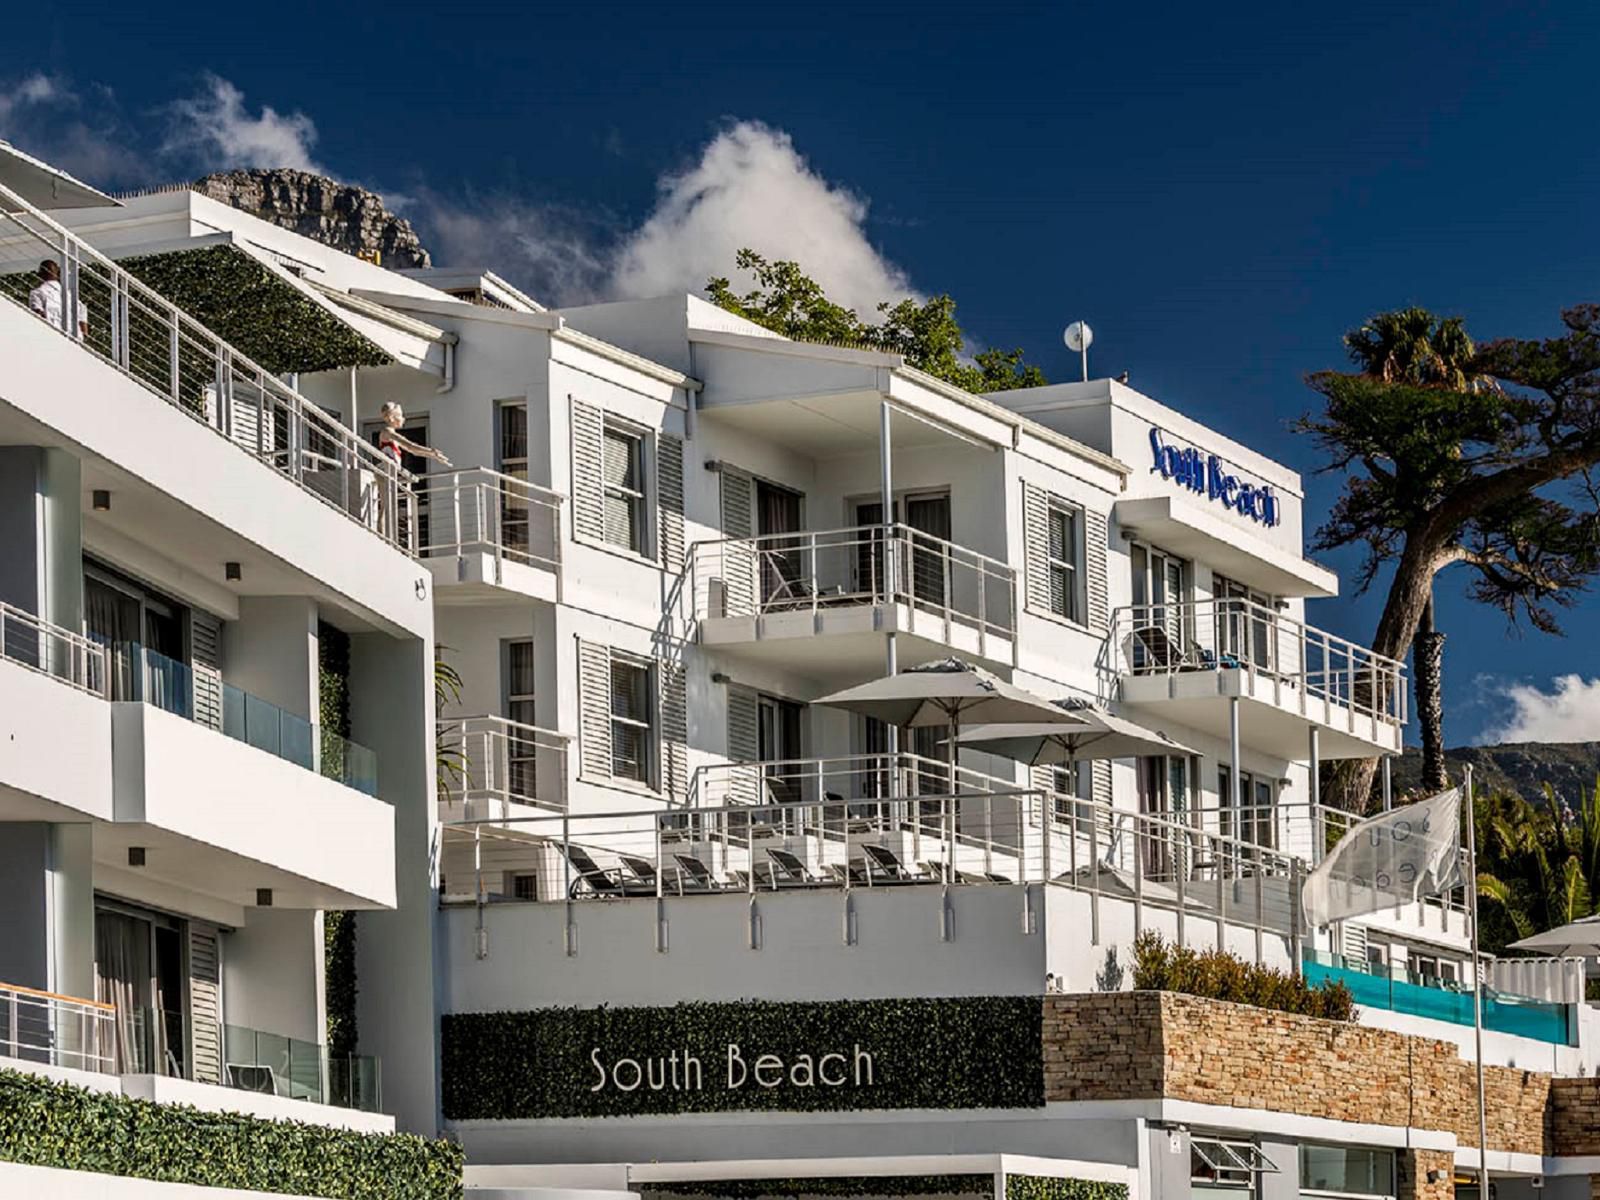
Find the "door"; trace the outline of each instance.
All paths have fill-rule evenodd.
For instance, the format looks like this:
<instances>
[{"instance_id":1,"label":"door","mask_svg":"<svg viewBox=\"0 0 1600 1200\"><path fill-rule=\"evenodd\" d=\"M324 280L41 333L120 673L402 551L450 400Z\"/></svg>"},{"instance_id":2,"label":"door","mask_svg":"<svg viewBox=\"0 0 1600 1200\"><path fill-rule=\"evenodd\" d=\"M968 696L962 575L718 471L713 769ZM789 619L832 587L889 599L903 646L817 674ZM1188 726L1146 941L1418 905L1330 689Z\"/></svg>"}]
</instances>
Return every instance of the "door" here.
<instances>
[{"instance_id":1,"label":"door","mask_svg":"<svg viewBox=\"0 0 1600 1200\"><path fill-rule=\"evenodd\" d=\"M1167 880L1186 870L1189 860L1186 827L1189 811L1188 760L1179 756L1149 756L1138 759L1139 804L1141 815L1157 820L1141 823L1140 850L1146 875L1152 879Z\"/></svg>"},{"instance_id":2,"label":"door","mask_svg":"<svg viewBox=\"0 0 1600 1200\"><path fill-rule=\"evenodd\" d=\"M802 706L794 702L765 694L757 697L757 724L758 758L762 762L764 798L778 804L792 804L803 800L802 727ZM786 834L799 833L799 811L786 808L775 815L774 824L781 824Z\"/></svg>"},{"instance_id":3,"label":"door","mask_svg":"<svg viewBox=\"0 0 1600 1200\"><path fill-rule=\"evenodd\" d=\"M522 726L536 726L533 640L527 639L505 642L504 678L505 682L504 710L507 720L516 724L508 731L506 746L506 783L512 796L537 798L537 744Z\"/></svg>"},{"instance_id":4,"label":"door","mask_svg":"<svg viewBox=\"0 0 1600 1200\"><path fill-rule=\"evenodd\" d=\"M84 582L85 621L87 637L106 649L111 699L120 701L137 700L141 697L142 665L142 610L139 598L107 580L86 572Z\"/></svg>"},{"instance_id":5,"label":"door","mask_svg":"<svg viewBox=\"0 0 1600 1200\"><path fill-rule=\"evenodd\" d=\"M509 403L500 405L497 411L499 424L497 454L498 469L501 474L525 482L528 477L528 417L526 403ZM507 553L526 559L530 546L529 509L526 501L520 493L508 491L501 494L499 515L501 544Z\"/></svg>"},{"instance_id":6,"label":"door","mask_svg":"<svg viewBox=\"0 0 1600 1200\"><path fill-rule=\"evenodd\" d=\"M1134 543L1130 548L1133 605L1132 660L1135 670L1175 670L1188 661L1193 641L1193 621L1191 605L1191 567L1187 561L1150 546Z\"/></svg>"},{"instance_id":7,"label":"door","mask_svg":"<svg viewBox=\"0 0 1600 1200\"><path fill-rule=\"evenodd\" d=\"M408 452L401 452L401 468L418 478L417 489L413 495L413 507L417 522L417 545L420 550L429 547L428 503L429 499L425 484L430 460ZM430 445L427 420L414 417L397 431L409 441L425 446ZM366 422L363 427L371 444L375 447L379 445L379 434L384 427L381 422ZM401 531L402 539L405 531Z\"/></svg>"},{"instance_id":8,"label":"door","mask_svg":"<svg viewBox=\"0 0 1600 1200\"><path fill-rule=\"evenodd\" d=\"M800 538L782 536L801 532L801 493L758 479L754 485L758 536L762 538L760 572L763 606L783 607L787 604L809 602L814 586L811 582L811 564L803 562Z\"/></svg>"},{"instance_id":9,"label":"door","mask_svg":"<svg viewBox=\"0 0 1600 1200\"><path fill-rule=\"evenodd\" d=\"M1224 666L1247 664L1261 670L1275 670L1273 647L1275 597L1249 588L1239 582L1218 576L1215 589L1216 644L1219 660Z\"/></svg>"},{"instance_id":10,"label":"door","mask_svg":"<svg viewBox=\"0 0 1600 1200\"><path fill-rule=\"evenodd\" d=\"M168 917L97 906L95 912L95 999L115 1007L115 1058L118 1072L184 1077L186 1051L185 1018L186 975L184 963L182 924Z\"/></svg>"},{"instance_id":11,"label":"door","mask_svg":"<svg viewBox=\"0 0 1600 1200\"><path fill-rule=\"evenodd\" d=\"M908 496L893 503L891 524L899 524L903 510L909 533L906 540L888 543L898 548L898 597L943 608L949 593L949 564L947 544L951 531L950 497L947 492ZM880 501L861 501L855 505L856 525L877 527L869 534L865 534L857 552L858 591L870 587L874 597L884 598L885 588L883 573L884 550L883 509Z\"/></svg>"}]
</instances>

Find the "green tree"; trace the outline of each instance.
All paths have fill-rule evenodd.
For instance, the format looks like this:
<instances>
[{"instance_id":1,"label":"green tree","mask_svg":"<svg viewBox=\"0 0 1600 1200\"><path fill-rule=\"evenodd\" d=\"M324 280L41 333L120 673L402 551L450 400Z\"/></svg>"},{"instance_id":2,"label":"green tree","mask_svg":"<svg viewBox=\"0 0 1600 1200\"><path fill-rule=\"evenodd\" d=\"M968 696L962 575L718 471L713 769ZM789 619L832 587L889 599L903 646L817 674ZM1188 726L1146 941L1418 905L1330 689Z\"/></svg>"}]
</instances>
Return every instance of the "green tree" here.
<instances>
[{"instance_id":1,"label":"green tree","mask_svg":"<svg viewBox=\"0 0 1600 1200\"><path fill-rule=\"evenodd\" d=\"M1484 948L1498 954L1509 942L1589 916L1600 894L1600 782L1598 778L1590 795L1579 797L1575 808L1566 807L1546 783L1543 804L1534 804L1517 795L1484 796L1475 805L1480 849L1477 876Z\"/></svg>"},{"instance_id":2,"label":"green tree","mask_svg":"<svg viewBox=\"0 0 1600 1200\"><path fill-rule=\"evenodd\" d=\"M1324 400L1323 411L1298 422L1328 454L1328 470L1345 475L1344 489L1312 545L1323 550L1361 544L1366 550L1356 590L1370 587L1385 566L1394 569L1371 648L1396 660L1406 656L1430 606L1436 574L1458 563L1471 568L1470 596L1500 608L1513 624L1525 617L1538 631L1559 632L1556 611L1573 603L1600 565L1600 495L1588 474L1600 460L1600 305L1582 305L1563 312L1564 334L1547 340L1503 340L1472 349L1461 324L1415 310L1382 315L1346 338L1357 372L1315 372L1307 382ZM1333 804L1360 812L1370 797L1376 760L1351 760L1332 773L1329 792Z\"/></svg>"},{"instance_id":3,"label":"green tree","mask_svg":"<svg viewBox=\"0 0 1600 1200\"><path fill-rule=\"evenodd\" d=\"M856 312L829 299L823 288L794 261L771 261L747 247L736 254L736 267L751 274L756 287L740 295L727 277L708 279L705 292L717 306L794 340L851 345L901 354L909 365L973 393L1041 386L1048 382L1039 367L1025 362L1022 349L979 351L969 361L963 357L965 340L951 296L939 295L920 303L910 298L878 305L879 324L863 320Z\"/></svg>"}]
</instances>

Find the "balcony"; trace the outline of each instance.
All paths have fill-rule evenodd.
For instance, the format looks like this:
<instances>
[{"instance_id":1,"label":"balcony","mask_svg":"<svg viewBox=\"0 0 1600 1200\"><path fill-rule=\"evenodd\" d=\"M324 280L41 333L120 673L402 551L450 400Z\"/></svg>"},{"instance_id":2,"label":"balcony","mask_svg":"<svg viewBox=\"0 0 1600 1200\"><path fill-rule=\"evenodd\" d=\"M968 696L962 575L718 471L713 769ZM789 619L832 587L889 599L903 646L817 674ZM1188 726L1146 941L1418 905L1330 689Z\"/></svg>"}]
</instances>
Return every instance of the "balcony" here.
<instances>
[{"instance_id":1,"label":"balcony","mask_svg":"<svg viewBox=\"0 0 1600 1200\"><path fill-rule=\"evenodd\" d=\"M1009 565L900 523L695 543L688 568L688 590L701 644L790 665L802 660L808 673L818 677L849 678L881 645L881 634L898 633L900 664L904 668L954 653L1004 666L1016 665L1017 572Z\"/></svg>"},{"instance_id":2,"label":"balcony","mask_svg":"<svg viewBox=\"0 0 1600 1200\"><path fill-rule=\"evenodd\" d=\"M567 757L570 740L564 735L492 715L440 721L439 756L442 769L439 802L441 821L498 820L567 810Z\"/></svg>"},{"instance_id":3,"label":"balcony","mask_svg":"<svg viewBox=\"0 0 1600 1200\"><path fill-rule=\"evenodd\" d=\"M111 1073L114 1069L116 1034L115 1009L111 1005L0 982L0 1056L43 1065L97 1073Z\"/></svg>"},{"instance_id":4,"label":"balcony","mask_svg":"<svg viewBox=\"0 0 1600 1200\"><path fill-rule=\"evenodd\" d=\"M256 365L136 278L4 187L0 185L0 246L13 269L0 276L0 292L24 307L35 280L32 270L42 258L53 258L62 264L62 333L192 418L206 425L317 498L401 549L409 484L391 460L263 368Z\"/></svg>"},{"instance_id":5,"label":"balcony","mask_svg":"<svg viewBox=\"0 0 1600 1200\"><path fill-rule=\"evenodd\" d=\"M563 496L516 478L481 467L423 475L415 482L419 552L435 578L435 594L441 604L475 604L503 602L509 598L524 597L553 601L559 599L561 556L561 507Z\"/></svg>"},{"instance_id":6,"label":"balcony","mask_svg":"<svg viewBox=\"0 0 1600 1200\"><path fill-rule=\"evenodd\" d=\"M1115 610L1104 658L1119 701L1128 708L1159 710L1160 717L1226 741L1230 734L1230 700L1241 700L1241 736L1248 746L1287 760L1306 757L1309 727L1319 730L1319 755L1327 760L1399 752L1407 716L1404 664L1243 598L1179 604L1132 606Z\"/></svg>"}]
</instances>

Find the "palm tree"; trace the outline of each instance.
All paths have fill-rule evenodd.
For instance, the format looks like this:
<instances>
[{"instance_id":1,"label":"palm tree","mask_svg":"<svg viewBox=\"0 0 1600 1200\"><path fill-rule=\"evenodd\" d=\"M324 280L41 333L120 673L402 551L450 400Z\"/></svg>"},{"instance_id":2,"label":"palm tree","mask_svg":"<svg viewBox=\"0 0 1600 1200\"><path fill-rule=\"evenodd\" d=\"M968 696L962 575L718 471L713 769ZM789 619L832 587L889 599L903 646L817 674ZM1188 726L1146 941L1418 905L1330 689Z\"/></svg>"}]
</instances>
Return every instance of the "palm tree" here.
<instances>
[{"instance_id":1,"label":"palm tree","mask_svg":"<svg viewBox=\"0 0 1600 1200\"><path fill-rule=\"evenodd\" d=\"M1492 381L1470 370L1475 347L1460 317L1441 318L1426 309L1414 306L1377 314L1343 338L1351 359L1362 373L1389 382L1473 392L1495 387ZM1449 786L1444 754L1442 695L1442 662L1444 635L1436 630L1434 603L1430 589L1412 644L1414 687L1422 742L1421 789L1433 793Z\"/></svg>"},{"instance_id":2,"label":"palm tree","mask_svg":"<svg viewBox=\"0 0 1600 1200\"><path fill-rule=\"evenodd\" d=\"M466 758L455 736L457 725L443 720L441 715L446 706L460 703L463 680L455 667L444 660L444 655L449 648L439 644L436 648L434 670L436 757L436 789L440 798L449 799L458 783L464 780L467 766Z\"/></svg>"},{"instance_id":3,"label":"palm tree","mask_svg":"<svg viewBox=\"0 0 1600 1200\"><path fill-rule=\"evenodd\" d=\"M1547 782L1542 806L1516 795L1484 796L1477 805L1481 847L1477 884L1484 917L1486 949L1497 950L1510 941L1566 924L1592 914L1600 897L1600 781L1598 777L1593 790L1570 808Z\"/></svg>"}]
</instances>

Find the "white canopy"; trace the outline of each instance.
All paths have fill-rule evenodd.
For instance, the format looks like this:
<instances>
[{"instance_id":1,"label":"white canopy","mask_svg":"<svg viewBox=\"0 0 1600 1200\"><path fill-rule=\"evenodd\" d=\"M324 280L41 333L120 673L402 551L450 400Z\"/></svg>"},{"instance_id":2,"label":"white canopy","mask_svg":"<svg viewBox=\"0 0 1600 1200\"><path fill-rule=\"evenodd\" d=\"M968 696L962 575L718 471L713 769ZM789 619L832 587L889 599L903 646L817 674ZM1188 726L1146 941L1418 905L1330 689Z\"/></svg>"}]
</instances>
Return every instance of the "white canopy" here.
<instances>
[{"instance_id":1,"label":"white canopy","mask_svg":"<svg viewBox=\"0 0 1600 1200\"><path fill-rule=\"evenodd\" d=\"M1508 949L1537 951L1556 957L1586 957L1600 954L1600 913L1550 930L1542 932L1509 944Z\"/></svg>"},{"instance_id":2,"label":"white canopy","mask_svg":"<svg viewBox=\"0 0 1600 1200\"><path fill-rule=\"evenodd\" d=\"M1075 762L1166 754L1191 755L1196 752L1164 734L1096 708L1082 707L1062 710L1075 719L1075 724L1029 722L1010 724L985 724L970 729L957 738L962 746L1016 760L1029 765L1061 765Z\"/></svg>"},{"instance_id":3,"label":"white canopy","mask_svg":"<svg viewBox=\"0 0 1600 1200\"><path fill-rule=\"evenodd\" d=\"M884 677L822 697L816 703L838 707L900 727L961 725L965 720L1048 723L1066 726L1080 723L1078 714L960 659L950 658Z\"/></svg>"}]
</instances>

